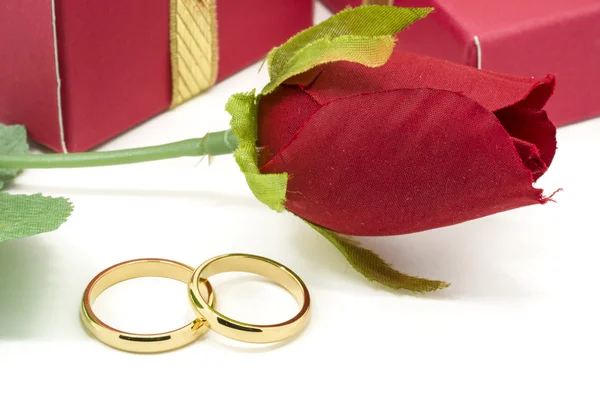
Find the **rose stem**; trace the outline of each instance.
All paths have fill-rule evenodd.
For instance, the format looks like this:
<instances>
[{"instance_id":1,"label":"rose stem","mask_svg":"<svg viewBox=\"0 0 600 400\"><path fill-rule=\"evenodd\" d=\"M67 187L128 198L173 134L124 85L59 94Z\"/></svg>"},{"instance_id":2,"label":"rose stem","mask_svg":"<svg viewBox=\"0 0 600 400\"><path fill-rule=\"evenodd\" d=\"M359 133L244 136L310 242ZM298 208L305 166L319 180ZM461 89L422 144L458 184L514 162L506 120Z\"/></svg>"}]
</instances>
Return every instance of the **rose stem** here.
<instances>
[{"instance_id":1,"label":"rose stem","mask_svg":"<svg viewBox=\"0 0 600 400\"><path fill-rule=\"evenodd\" d=\"M189 156L194 157L206 155L219 155L233 153L238 145L237 136L230 130L207 133L203 138L190 139L161 145L121 150L100 152L88 152L65 154L44 154L0 155L0 168L17 169L73 168L105 166L138 163Z\"/></svg>"}]
</instances>

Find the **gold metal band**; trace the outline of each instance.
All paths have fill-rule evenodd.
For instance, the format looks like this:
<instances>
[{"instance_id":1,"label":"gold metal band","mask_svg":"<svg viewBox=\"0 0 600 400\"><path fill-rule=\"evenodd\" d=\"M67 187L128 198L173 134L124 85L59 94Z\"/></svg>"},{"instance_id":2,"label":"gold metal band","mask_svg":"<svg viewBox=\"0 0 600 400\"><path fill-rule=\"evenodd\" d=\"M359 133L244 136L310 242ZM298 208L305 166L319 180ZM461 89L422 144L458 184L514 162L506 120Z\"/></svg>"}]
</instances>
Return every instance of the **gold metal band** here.
<instances>
[{"instance_id":1,"label":"gold metal band","mask_svg":"<svg viewBox=\"0 0 600 400\"><path fill-rule=\"evenodd\" d=\"M170 0L170 44L172 75L172 99L171 108L175 107L189 100L214 85L217 77L218 61L217 21L216 12L216 0Z\"/></svg>"},{"instance_id":2,"label":"gold metal band","mask_svg":"<svg viewBox=\"0 0 600 400\"><path fill-rule=\"evenodd\" d=\"M190 300L198 316L205 319L211 329L223 335L236 340L254 343L268 343L280 341L295 335L305 327L309 319L310 309L310 296L307 288L300 278L292 271L286 267L274 261L259 256L244 254L233 254L216 257L203 263L194 273L189 285L189 294ZM206 285L210 277L223 272L247 272L257 274L271 279L289 291L296 299L301 309L298 314L289 320L278 324L270 325L255 325L234 320L221 314L213 308L200 289Z\"/></svg>"},{"instance_id":3,"label":"gold metal band","mask_svg":"<svg viewBox=\"0 0 600 400\"><path fill-rule=\"evenodd\" d=\"M258 256L246 254L231 254L217 257L207 261L195 270L190 266L170 260L158 259L141 259L124 262L113 266L98 274L88 285L83 296L81 308L81 318L87 330L100 341L112 347L126 351L140 353L155 353L177 349L195 341L210 328L218 333L236 340L253 343L270 343L284 340L300 332L308 323L310 311L310 295L304 283L293 271L274 261ZM188 284L189 298L198 318L182 328L169 332L154 334L140 334L121 331L114 328L101 321L92 310L93 303L103 291L120 282L141 277L158 277L174 279ZM281 323L269 325L256 325L234 320L221 314L214 309L214 292L208 278L223 272L247 272L263 276L272 280L288 290L295 298L301 309L293 318Z\"/></svg>"},{"instance_id":4,"label":"gold metal band","mask_svg":"<svg viewBox=\"0 0 600 400\"><path fill-rule=\"evenodd\" d=\"M194 272L194 268L184 264L173 261L160 259L140 259L121 263L107 269L96 276L89 284L84 293L81 308L81 318L88 331L98 339L109 346L126 351L140 353L154 353L177 349L191 343L207 332L208 327L203 319L197 319L185 326L174 331L156 334L139 334L120 331L107 325L96 316L92 309L93 303L101 293L113 285L126 280L142 277L158 277L174 279L188 284ZM207 304L213 304L214 300L213 288L208 281L198 288L207 300Z\"/></svg>"},{"instance_id":5,"label":"gold metal band","mask_svg":"<svg viewBox=\"0 0 600 400\"><path fill-rule=\"evenodd\" d=\"M384 5L393 6L394 4L394 0L363 0L362 3L362 5Z\"/></svg>"}]
</instances>

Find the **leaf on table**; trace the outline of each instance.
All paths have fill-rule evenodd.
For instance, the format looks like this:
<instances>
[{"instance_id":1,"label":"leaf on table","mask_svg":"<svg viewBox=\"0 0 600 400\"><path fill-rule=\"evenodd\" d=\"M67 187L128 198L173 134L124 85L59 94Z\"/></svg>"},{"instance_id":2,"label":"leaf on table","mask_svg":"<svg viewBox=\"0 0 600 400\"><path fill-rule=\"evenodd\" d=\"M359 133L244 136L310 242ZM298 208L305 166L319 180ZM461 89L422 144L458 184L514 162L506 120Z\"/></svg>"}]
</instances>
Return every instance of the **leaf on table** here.
<instances>
[{"instance_id":1,"label":"leaf on table","mask_svg":"<svg viewBox=\"0 0 600 400\"><path fill-rule=\"evenodd\" d=\"M12 195L4 192L0 192L0 242L28 237L58 229L67 219L71 215L73 208L69 200L62 198L57 198L47 197L40 194L30 195Z\"/></svg>"},{"instance_id":2,"label":"leaf on table","mask_svg":"<svg viewBox=\"0 0 600 400\"><path fill-rule=\"evenodd\" d=\"M394 269L384 260L378 255L372 251L362 247L348 238L334 232L313 224L305 220L308 224L327 239L341 252L354 269L370 281L375 281L393 289L402 289L414 292L423 293L447 288L449 284L445 282L406 275Z\"/></svg>"},{"instance_id":3,"label":"leaf on table","mask_svg":"<svg viewBox=\"0 0 600 400\"><path fill-rule=\"evenodd\" d=\"M14 125L8 126L0 123L0 154L24 154L28 152L27 135L25 127L21 125ZM15 178L20 171L17 169L12 169L0 168L0 189L2 189L6 183Z\"/></svg>"}]
</instances>

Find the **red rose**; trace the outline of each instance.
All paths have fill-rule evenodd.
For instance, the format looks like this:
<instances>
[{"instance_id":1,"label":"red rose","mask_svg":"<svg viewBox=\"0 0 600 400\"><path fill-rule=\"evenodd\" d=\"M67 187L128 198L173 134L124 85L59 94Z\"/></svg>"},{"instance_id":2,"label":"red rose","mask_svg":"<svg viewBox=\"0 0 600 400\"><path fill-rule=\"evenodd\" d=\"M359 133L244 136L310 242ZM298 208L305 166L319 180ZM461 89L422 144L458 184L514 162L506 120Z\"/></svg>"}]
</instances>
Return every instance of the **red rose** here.
<instances>
[{"instance_id":1,"label":"red rose","mask_svg":"<svg viewBox=\"0 0 600 400\"><path fill-rule=\"evenodd\" d=\"M455 224L523 206L544 203L549 199L531 185L549 168L556 149L556 129L542 109L554 91L554 76L541 79L515 77L480 70L415 54L396 52L385 66L370 68L354 63L336 62L319 67L291 79L259 102L258 131L262 173L288 172L289 178L285 207L290 211L315 224L343 234L369 236L406 234Z\"/></svg>"},{"instance_id":2,"label":"red rose","mask_svg":"<svg viewBox=\"0 0 600 400\"><path fill-rule=\"evenodd\" d=\"M270 80L257 98L255 91L233 94L225 107L231 116L230 129L208 134L202 138L142 148L64 155L0 154L0 167L10 179L22 168L68 168L135 163L176 157L233 154L255 198L277 212L287 209L305 220L336 247L361 275L390 287L422 292L448 287L445 282L404 275L374 253L342 235L395 235L437 228L520 207L549 201L532 183L547 171L556 151L556 130L542 109L554 91L554 76L542 79L522 78L482 71L418 55L393 52L397 34L412 23L427 16L433 9L368 6L345 10L289 39L266 55ZM12 198L9 208L22 211L16 226L28 228L32 224L26 217L40 208L36 199ZM8 153L26 152L26 136L9 133L0 149Z\"/></svg>"}]
</instances>

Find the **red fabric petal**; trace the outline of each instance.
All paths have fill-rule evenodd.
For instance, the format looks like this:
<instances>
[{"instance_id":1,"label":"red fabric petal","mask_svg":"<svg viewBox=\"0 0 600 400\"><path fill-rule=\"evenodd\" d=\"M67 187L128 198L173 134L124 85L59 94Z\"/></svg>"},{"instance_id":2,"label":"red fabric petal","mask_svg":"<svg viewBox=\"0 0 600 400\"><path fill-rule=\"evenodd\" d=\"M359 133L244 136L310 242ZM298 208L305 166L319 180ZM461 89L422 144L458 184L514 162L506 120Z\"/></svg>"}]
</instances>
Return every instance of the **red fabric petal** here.
<instances>
[{"instance_id":1,"label":"red fabric petal","mask_svg":"<svg viewBox=\"0 0 600 400\"><path fill-rule=\"evenodd\" d=\"M260 155L261 165L267 162L285 146L313 112L320 107L319 104L299 88L294 86L280 86L272 93L262 98L259 103L258 120L258 142L260 150Z\"/></svg>"},{"instance_id":2,"label":"red fabric petal","mask_svg":"<svg viewBox=\"0 0 600 400\"><path fill-rule=\"evenodd\" d=\"M265 173L289 172L290 176L286 206L290 211L314 223L344 234L371 236L405 234L454 224L515 208L545 202L541 190L532 187L532 173L523 163L510 137L495 115L466 97L452 92L426 89L403 89L351 96L327 104L313 114L303 127L278 154L261 171Z\"/></svg>"},{"instance_id":3,"label":"red fabric petal","mask_svg":"<svg viewBox=\"0 0 600 400\"><path fill-rule=\"evenodd\" d=\"M388 62L383 67L371 68L348 62L339 62L331 63L290 79L285 84L296 84L306 89L319 103L324 104L330 101L359 93L406 88L432 88L460 93L474 100L490 111L495 111L522 102L523 106L538 109L542 109L553 92L555 83L554 77L550 75L542 79L517 77L481 70L418 54L395 51Z\"/></svg>"},{"instance_id":4,"label":"red fabric petal","mask_svg":"<svg viewBox=\"0 0 600 400\"><path fill-rule=\"evenodd\" d=\"M513 143L520 157L526 168L527 168L531 171L534 180L541 176L547 170L548 166L544 162L538 149L535 145L532 144L519 139L513 139Z\"/></svg>"},{"instance_id":5,"label":"red fabric petal","mask_svg":"<svg viewBox=\"0 0 600 400\"><path fill-rule=\"evenodd\" d=\"M515 140L517 148L523 159L533 172L534 182L545 173L550 165L554 157L557 145L556 138L556 128L548 118L546 112L524 107L522 103L495 112L496 117L498 118L504 127ZM534 169L532 163L538 164L538 168Z\"/></svg>"}]
</instances>

